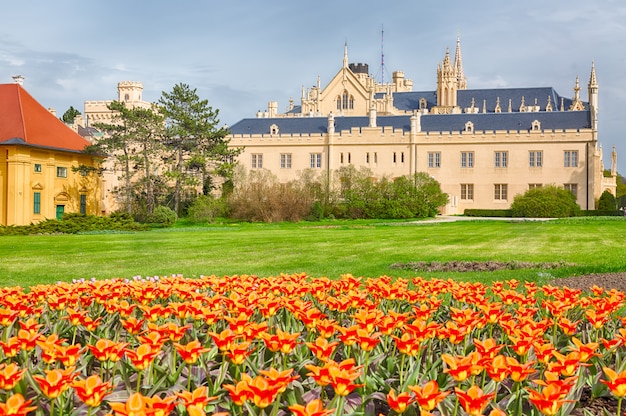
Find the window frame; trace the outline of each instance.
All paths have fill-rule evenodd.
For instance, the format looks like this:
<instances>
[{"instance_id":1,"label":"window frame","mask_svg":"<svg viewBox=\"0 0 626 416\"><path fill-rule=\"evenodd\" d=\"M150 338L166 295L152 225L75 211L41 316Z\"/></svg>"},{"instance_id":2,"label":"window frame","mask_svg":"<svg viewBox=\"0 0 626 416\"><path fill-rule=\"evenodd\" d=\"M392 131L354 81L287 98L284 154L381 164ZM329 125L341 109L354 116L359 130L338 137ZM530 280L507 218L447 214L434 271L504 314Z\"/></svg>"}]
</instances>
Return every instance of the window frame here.
<instances>
[{"instance_id":1,"label":"window frame","mask_svg":"<svg viewBox=\"0 0 626 416\"><path fill-rule=\"evenodd\" d=\"M33 192L33 214L41 214L41 192L37 191Z\"/></svg>"},{"instance_id":2,"label":"window frame","mask_svg":"<svg viewBox=\"0 0 626 416\"><path fill-rule=\"evenodd\" d=\"M280 156L280 168L283 169L291 169L292 167L292 153L281 153Z\"/></svg>"},{"instance_id":3,"label":"window frame","mask_svg":"<svg viewBox=\"0 0 626 416\"><path fill-rule=\"evenodd\" d=\"M34 163L34 165L33 169L34 173L42 173L43 169L42 168L42 164L40 163Z\"/></svg>"},{"instance_id":4,"label":"window frame","mask_svg":"<svg viewBox=\"0 0 626 416\"><path fill-rule=\"evenodd\" d=\"M533 150L529 151L529 167L534 168L538 168L543 167L543 151L537 150Z\"/></svg>"},{"instance_id":5,"label":"window frame","mask_svg":"<svg viewBox=\"0 0 626 416\"><path fill-rule=\"evenodd\" d=\"M496 168L505 169L503 168L508 168L508 151L495 151L494 154L494 167Z\"/></svg>"},{"instance_id":6,"label":"window frame","mask_svg":"<svg viewBox=\"0 0 626 416\"><path fill-rule=\"evenodd\" d=\"M460 199L466 201L473 201L474 199L474 184L460 184L461 186Z\"/></svg>"},{"instance_id":7,"label":"window frame","mask_svg":"<svg viewBox=\"0 0 626 416\"><path fill-rule=\"evenodd\" d=\"M578 157L578 150L564 150L564 167L578 167L579 158Z\"/></svg>"},{"instance_id":8,"label":"window frame","mask_svg":"<svg viewBox=\"0 0 626 416\"><path fill-rule=\"evenodd\" d=\"M59 166L57 166L56 169L56 177L59 178L67 178L67 167Z\"/></svg>"},{"instance_id":9,"label":"window frame","mask_svg":"<svg viewBox=\"0 0 626 416\"><path fill-rule=\"evenodd\" d=\"M428 168L440 168L441 166L441 152L428 152L427 156L428 158Z\"/></svg>"},{"instance_id":10,"label":"window frame","mask_svg":"<svg viewBox=\"0 0 626 416\"><path fill-rule=\"evenodd\" d=\"M472 151L462 151L461 154L461 168L473 168L474 166L474 152Z\"/></svg>"},{"instance_id":11,"label":"window frame","mask_svg":"<svg viewBox=\"0 0 626 416\"><path fill-rule=\"evenodd\" d=\"M315 169L321 169L322 165L322 153L310 153L310 168Z\"/></svg>"},{"instance_id":12,"label":"window frame","mask_svg":"<svg viewBox=\"0 0 626 416\"><path fill-rule=\"evenodd\" d=\"M251 169L262 169L263 167L263 153L252 153L251 156Z\"/></svg>"},{"instance_id":13,"label":"window frame","mask_svg":"<svg viewBox=\"0 0 626 416\"><path fill-rule=\"evenodd\" d=\"M508 199L508 184L498 183L494 185L494 200L499 201L507 201Z\"/></svg>"}]
</instances>

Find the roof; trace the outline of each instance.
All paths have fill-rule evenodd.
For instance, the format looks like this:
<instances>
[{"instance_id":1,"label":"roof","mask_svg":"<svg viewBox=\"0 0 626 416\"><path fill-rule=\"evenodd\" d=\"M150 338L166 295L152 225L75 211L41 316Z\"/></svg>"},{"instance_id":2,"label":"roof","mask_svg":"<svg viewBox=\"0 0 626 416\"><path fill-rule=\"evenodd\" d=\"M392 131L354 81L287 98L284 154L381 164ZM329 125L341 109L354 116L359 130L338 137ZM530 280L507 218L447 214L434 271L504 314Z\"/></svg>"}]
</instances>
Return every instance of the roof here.
<instances>
[{"instance_id":1,"label":"roof","mask_svg":"<svg viewBox=\"0 0 626 416\"><path fill-rule=\"evenodd\" d=\"M38 102L19 84L0 84L0 144L14 144L38 147L73 152L81 152L90 142L85 139L66 125Z\"/></svg>"},{"instance_id":2,"label":"roof","mask_svg":"<svg viewBox=\"0 0 626 416\"><path fill-rule=\"evenodd\" d=\"M558 111L483 113L468 113L443 115L427 114L420 116L420 126L422 132L459 132L465 130L465 126L468 121L474 124L474 131L492 131L496 130L515 131L527 131L532 128L532 124L535 120L539 121L541 129L551 131L590 129L590 114L588 110L583 111ZM286 117L284 118L254 118L244 119L229 127L232 135L253 135L270 134L271 126L275 125L281 135L321 135L327 133L328 117ZM377 127L388 127L407 132L410 131L410 115L401 116L379 116L376 121ZM369 126L369 117L349 117L335 116L335 130L339 132L353 128L360 128Z\"/></svg>"},{"instance_id":3,"label":"roof","mask_svg":"<svg viewBox=\"0 0 626 416\"><path fill-rule=\"evenodd\" d=\"M568 109L572 102L572 99L560 96L552 87L534 87L530 88L513 88L491 89L457 90L457 105L463 109L472 107L472 100L474 100L474 106L482 112L483 105L485 105L487 112L493 112L499 99L500 106L503 112L507 111L510 99L512 112L518 112L523 98L525 106L534 106L536 101L541 110L545 110L549 98L553 109L556 110L560 109L562 99L564 108ZM425 98L429 109L437 105L437 97L435 91L422 91L420 92L399 92L393 93L393 103L396 108L403 111L412 111L420 108L419 103L420 99ZM378 93L375 98L380 98L384 94Z\"/></svg>"}]
</instances>

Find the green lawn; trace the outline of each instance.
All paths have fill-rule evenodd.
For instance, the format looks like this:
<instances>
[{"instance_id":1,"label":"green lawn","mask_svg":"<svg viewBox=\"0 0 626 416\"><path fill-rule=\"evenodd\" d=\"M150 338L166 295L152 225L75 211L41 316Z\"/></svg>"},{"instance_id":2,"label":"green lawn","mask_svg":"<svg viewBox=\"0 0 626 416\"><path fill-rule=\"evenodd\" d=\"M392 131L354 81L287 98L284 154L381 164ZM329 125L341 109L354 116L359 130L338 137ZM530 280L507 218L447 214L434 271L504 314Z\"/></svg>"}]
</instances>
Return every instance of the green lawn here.
<instances>
[{"instance_id":1,"label":"green lawn","mask_svg":"<svg viewBox=\"0 0 626 416\"><path fill-rule=\"evenodd\" d=\"M201 227L181 227L126 234L109 234L0 237L0 285L24 286L83 278L102 278L182 274L187 277L211 274L219 275L248 274L267 276L281 273L304 272L314 277L325 276L333 278L345 273L361 276L415 276L415 272L390 268L391 263L417 261L487 260L576 263L575 266L554 270L520 270L489 273L418 273L423 276L447 277L488 281L514 278L542 282L551 276L560 277L583 273L626 270L626 220L622 218L579 218L545 222L469 221L429 224L374 221L280 224L232 224Z\"/></svg>"}]
</instances>

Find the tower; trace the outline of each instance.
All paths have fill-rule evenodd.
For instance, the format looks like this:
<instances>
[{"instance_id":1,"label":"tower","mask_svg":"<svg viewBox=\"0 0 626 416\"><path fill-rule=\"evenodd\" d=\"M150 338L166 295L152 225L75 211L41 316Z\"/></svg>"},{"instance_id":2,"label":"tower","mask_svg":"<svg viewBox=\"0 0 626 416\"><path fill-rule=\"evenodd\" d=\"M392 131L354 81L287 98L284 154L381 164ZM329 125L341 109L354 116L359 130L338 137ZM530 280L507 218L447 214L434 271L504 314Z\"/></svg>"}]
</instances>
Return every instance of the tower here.
<instances>
[{"instance_id":1,"label":"tower","mask_svg":"<svg viewBox=\"0 0 626 416\"><path fill-rule=\"evenodd\" d=\"M143 84L140 82L127 81L123 81L118 83L118 101L123 102L137 102L142 101Z\"/></svg>"},{"instance_id":2,"label":"tower","mask_svg":"<svg viewBox=\"0 0 626 416\"><path fill-rule=\"evenodd\" d=\"M455 67L451 63L449 50L447 48L445 57L442 63L438 65L437 74L437 107L455 107L457 104L457 75Z\"/></svg>"}]
</instances>

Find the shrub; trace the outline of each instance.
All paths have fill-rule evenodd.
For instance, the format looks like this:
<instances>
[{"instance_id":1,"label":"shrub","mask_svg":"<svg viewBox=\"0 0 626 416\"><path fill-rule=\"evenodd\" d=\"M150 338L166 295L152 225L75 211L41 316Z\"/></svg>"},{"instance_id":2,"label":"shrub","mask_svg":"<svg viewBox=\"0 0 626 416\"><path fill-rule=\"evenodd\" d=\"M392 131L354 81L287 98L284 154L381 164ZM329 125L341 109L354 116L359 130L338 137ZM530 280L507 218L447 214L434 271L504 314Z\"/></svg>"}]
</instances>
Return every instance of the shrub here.
<instances>
[{"instance_id":1,"label":"shrub","mask_svg":"<svg viewBox=\"0 0 626 416\"><path fill-rule=\"evenodd\" d=\"M512 211L509 209L467 209L464 211L464 215L470 217L512 217Z\"/></svg>"},{"instance_id":2,"label":"shrub","mask_svg":"<svg viewBox=\"0 0 626 416\"><path fill-rule=\"evenodd\" d=\"M597 204L596 209L600 211L609 211L617 209L617 201L615 197L612 193L607 190L605 190L599 199Z\"/></svg>"},{"instance_id":3,"label":"shrub","mask_svg":"<svg viewBox=\"0 0 626 416\"><path fill-rule=\"evenodd\" d=\"M187 216L190 221L195 223L208 222L213 222L216 217L222 217L226 215L227 211L227 206L225 200L212 197L211 195L199 195L192 203L188 209Z\"/></svg>"},{"instance_id":4,"label":"shrub","mask_svg":"<svg viewBox=\"0 0 626 416\"><path fill-rule=\"evenodd\" d=\"M66 213L61 220L53 219L48 219L35 224L23 226L0 226L0 235L21 235L44 234L73 234L86 232L127 231L141 231L149 228L136 222L135 222L130 214L124 213L112 213L109 217L105 217L70 213Z\"/></svg>"},{"instance_id":5,"label":"shrub","mask_svg":"<svg viewBox=\"0 0 626 416\"><path fill-rule=\"evenodd\" d=\"M177 214L173 210L168 207L164 206L158 206L149 217L149 223L165 227L172 226L176 222L177 218Z\"/></svg>"},{"instance_id":6,"label":"shrub","mask_svg":"<svg viewBox=\"0 0 626 416\"><path fill-rule=\"evenodd\" d=\"M558 218L576 216L581 209L576 203L574 195L569 191L553 185L549 185L531 189L522 194L515 197L511 207L512 217Z\"/></svg>"}]
</instances>

